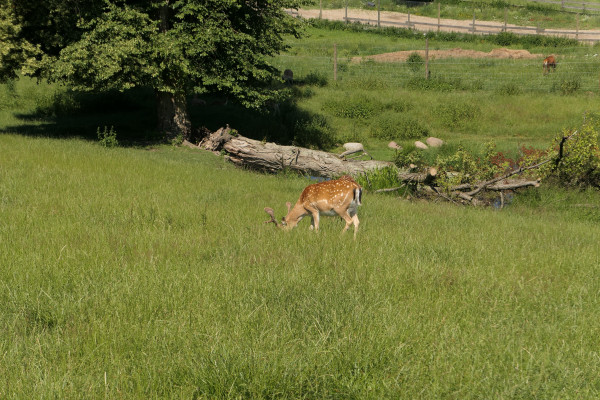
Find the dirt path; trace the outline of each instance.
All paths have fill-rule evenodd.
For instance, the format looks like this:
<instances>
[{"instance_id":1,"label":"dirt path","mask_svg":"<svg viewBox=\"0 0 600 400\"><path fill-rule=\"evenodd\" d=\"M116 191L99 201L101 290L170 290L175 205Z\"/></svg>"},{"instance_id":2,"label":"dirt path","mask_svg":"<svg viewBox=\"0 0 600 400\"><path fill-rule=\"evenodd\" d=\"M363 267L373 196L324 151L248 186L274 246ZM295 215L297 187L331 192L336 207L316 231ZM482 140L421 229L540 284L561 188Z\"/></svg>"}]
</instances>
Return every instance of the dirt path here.
<instances>
[{"instance_id":1,"label":"dirt path","mask_svg":"<svg viewBox=\"0 0 600 400\"><path fill-rule=\"evenodd\" d=\"M471 33L472 20L462 20L440 19L440 31L452 32ZM409 18L408 14L394 12L380 11L380 24L383 26L401 26L407 23ZM349 7L347 18L360 19L362 23L377 25L377 10L350 9ZM429 17L418 16L410 14L410 22L414 24L413 28L422 31L428 31L437 30L438 19ZM344 20L345 16L345 9L323 9L321 18L331 20ZM546 32L542 31L540 34L545 35L575 38L574 29L550 29ZM490 32L501 32L504 26L502 22L486 21L476 21L476 25L485 25L484 30ZM508 24L507 27L510 31L516 34L531 34L536 33L535 27L529 26L520 26ZM580 30L577 36L579 40L590 39L600 40L600 30ZM304 18L319 18L320 10L306 10L302 9L297 13Z\"/></svg>"},{"instance_id":2,"label":"dirt path","mask_svg":"<svg viewBox=\"0 0 600 400\"><path fill-rule=\"evenodd\" d=\"M516 50L503 48L495 49L489 52L485 52L473 50L469 50L458 48L447 50L430 50L429 55L430 59L454 58L491 58L514 59L532 59L546 57L542 54L533 54L526 50ZM393 62L406 61L411 54L416 53L425 58L425 50L411 50L409 51L401 51L362 57L353 57L351 62L360 62L364 60L372 60L380 62Z\"/></svg>"}]
</instances>

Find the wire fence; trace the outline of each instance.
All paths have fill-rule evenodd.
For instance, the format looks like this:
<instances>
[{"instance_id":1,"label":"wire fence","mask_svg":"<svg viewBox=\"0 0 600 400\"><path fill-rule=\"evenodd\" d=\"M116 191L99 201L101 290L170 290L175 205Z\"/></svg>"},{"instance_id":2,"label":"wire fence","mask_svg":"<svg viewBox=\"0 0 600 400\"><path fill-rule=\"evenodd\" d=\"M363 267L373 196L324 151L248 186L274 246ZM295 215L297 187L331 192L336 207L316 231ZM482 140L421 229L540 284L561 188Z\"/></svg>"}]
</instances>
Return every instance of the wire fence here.
<instances>
[{"instance_id":1,"label":"wire fence","mask_svg":"<svg viewBox=\"0 0 600 400\"><path fill-rule=\"evenodd\" d=\"M534 26L525 26L508 23L508 12L505 8L503 22L485 21L478 20L474 12L471 20L453 20L441 18L442 5L437 2L437 18L411 15L410 8L407 13L387 13L380 11L378 4L374 3L375 9L369 10L349 8L347 4L343 9L343 17L338 13L334 14L332 10L319 9L318 18L329 19L339 19L349 22L357 22L368 25L398 27L423 31L441 31L487 35L509 32L518 35L528 35L535 34L539 35L565 37L592 44L600 42L600 29L588 30L579 29L580 14L577 14L574 26L569 29L546 28L540 25ZM596 9L587 3L577 3L588 7L587 12ZM564 8L570 7L564 5L571 3L566 1L558 1L558 5L563 3ZM553 2L549 0L529 0L541 2ZM289 12L298 15L294 10Z\"/></svg>"},{"instance_id":2,"label":"wire fence","mask_svg":"<svg viewBox=\"0 0 600 400\"><path fill-rule=\"evenodd\" d=\"M596 13L600 12L600 5L597 3L581 2L577 2L565 0L556 1L544 0L528 0L536 3L542 3L555 5L559 5L561 9L565 9L576 10L581 11L585 13Z\"/></svg>"},{"instance_id":3,"label":"wire fence","mask_svg":"<svg viewBox=\"0 0 600 400\"><path fill-rule=\"evenodd\" d=\"M380 90L408 88L418 89L487 91L511 94L527 92L569 94L585 92L598 93L600 86L600 55L590 53L580 57L559 58L555 69L544 71L542 67L542 58L525 59L469 58L432 58L428 60L416 58L417 62L409 62L404 59L392 62L379 62L365 57L359 60L351 57L341 57L335 60L333 56L322 56L314 57L286 55L278 58L277 66L282 69L293 69L295 80L308 82L316 80L334 82L342 87L361 89ZM454 49L446 49L450 54Z\"/></svg>"}]
</instances>

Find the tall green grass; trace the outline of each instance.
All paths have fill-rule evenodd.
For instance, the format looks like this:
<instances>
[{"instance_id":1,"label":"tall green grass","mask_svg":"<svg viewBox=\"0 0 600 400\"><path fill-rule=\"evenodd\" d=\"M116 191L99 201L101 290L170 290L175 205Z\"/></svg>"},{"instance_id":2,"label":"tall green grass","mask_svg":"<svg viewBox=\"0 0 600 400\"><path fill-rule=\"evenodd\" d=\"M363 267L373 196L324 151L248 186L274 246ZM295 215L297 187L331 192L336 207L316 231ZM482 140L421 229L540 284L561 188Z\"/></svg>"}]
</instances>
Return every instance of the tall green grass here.
<instances>
[{"instance_id":1,"label":"tall green grass","mask_svg":"<svg viewBox=\"0 0 600 400\"><path fill-rule=\"evenodd\" d=\"M543 191L499 212L437 204L411 203L388 196L365 195L359 214L361 222L358 239L340 235L344 223L334 218L323 219L320 233L310 232L307 220L287 234L261 222L268 218L261 208L272 205L281 216L285 201L294 201L309 180L260 175L235 169L214 154L163 146L145 149L110 148L77 139L59 140L2 134L0 140L0 396L4 398L410 398L597 398L600 393L597 341L600 313L598 267L600 263L597 193L583 197L549 199ZM544 204L545 208L531 208L526 204Z\"/></svg>"}]
</instances>

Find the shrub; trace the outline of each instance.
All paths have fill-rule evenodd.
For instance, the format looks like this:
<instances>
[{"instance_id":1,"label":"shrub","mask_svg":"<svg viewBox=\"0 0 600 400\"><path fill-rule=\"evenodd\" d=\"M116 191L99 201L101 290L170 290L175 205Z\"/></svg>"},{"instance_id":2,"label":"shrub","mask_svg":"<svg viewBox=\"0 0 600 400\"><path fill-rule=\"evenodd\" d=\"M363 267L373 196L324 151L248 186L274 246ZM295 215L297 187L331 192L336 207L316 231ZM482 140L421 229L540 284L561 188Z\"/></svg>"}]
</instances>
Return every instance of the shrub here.
<instances>
[{"instance_id":1,"label":"shrub","mask_svg":"<svg viewBox=\"0 0 600 400\"><path fill-rule=\"evenodd\" d=\"M327 78L324 74L317 72L311 72L303 78L303 79L299 82L307 85L311 85L315 86L322 87L326 86L328 82Z\"/></svg>"},{"instance_id":2,"label":"shrub","mask_svg":"<svg viewBox=\"0 0 600 400\"><path fill-rule=\"evenodd\" d=\"M293 128L293 143L296 145L309 148L328 149L332 147L335 143L335 136L331 127L325 117L321 115L302 115L296 119Z\"/></svg>"},{"instance_id":3,"label":"shrub","mask_svg":"<svg viewBox=\"0 0 600 400\"><path fill-rule=\"evenodd\" d=\"M554 179L560 184L566 186L580 186L578 187L591 186L600 187L600 147L598 127L593 121L588 120L574 133L565 130L560 137L555 139L549 152L550 156L557 160L556 162L551 162L543 166L540 171L543 177ZM562 157L559 161L560 144L563 137L570 137L571 137L563 142Z\"/></svg>"},{"instance_id":4,"label":"shrub","mask_svg":"<svg viewBox=\"0 0 600 400\"><path fill-rule=\"evenodd\" d=\"M396 153L394 159L394 164L400 168L405 168L412 164L416 165L421 166L425 164L423 154L424 156L424 152L415 148L414 144L409 146L403 147L404 148Z\"/></svg>"},{"instance_id":5,"label":"shrub","mask_svg":"<svg viewBox=\"0 0 600 400\"><path fill-rule=\"evenodd\" d=\"M105 125L103 132L100 129L100 127L97 128L97 135L101 145L108 148L117 147L119 144L117 139L117 135L112 125L109 131Z\"/></svg>"},{"instance_id":6,"label":"shrub","mask_svg":"<svg viewBox=\"0 0 600 400\"><path fill-rule=\"evenodd\" d=\"M418 120L408 115L390 112L386 112L373 121L370 127L370 132L371 136L381 139L389 140L394 139L415 139L429 135L429 129L418 121Z\"/></svg>"},{"instance_id":7,"label":"shrub","mask_svg":"<svg viewBox=\"0 0 600 400\"><path fill-rule=\"evenodd\" d=\"M574 77L562 80L559 87L562 95L570 95L578 91L581 85L581 81L580 78Z\"/></svg>"},{"instance_id":8,"label":"shrub","mask_svg":"<svg viewBox=\"0 0 600 400\"><path fill-rule=\"evenodd\" d=\"M374 191L380 189L398 187L403 186L398 177L397 169L390 167L385 168L367 171L363 174L356 177L356 181L365 188L370 191Z\"/></svg>"},{"instance_id":9,"label":"shrub","mask_svg":"<svg viewBox=\"0 0 600 400\"><path fill-rule=\"evenodd\" d=\"M420 71L423 68L425 61L421 55L415 52L414 52L409 55L409 56L406 62L409 66L412 72L416 73Z\"/></svg>"}]
</instances>

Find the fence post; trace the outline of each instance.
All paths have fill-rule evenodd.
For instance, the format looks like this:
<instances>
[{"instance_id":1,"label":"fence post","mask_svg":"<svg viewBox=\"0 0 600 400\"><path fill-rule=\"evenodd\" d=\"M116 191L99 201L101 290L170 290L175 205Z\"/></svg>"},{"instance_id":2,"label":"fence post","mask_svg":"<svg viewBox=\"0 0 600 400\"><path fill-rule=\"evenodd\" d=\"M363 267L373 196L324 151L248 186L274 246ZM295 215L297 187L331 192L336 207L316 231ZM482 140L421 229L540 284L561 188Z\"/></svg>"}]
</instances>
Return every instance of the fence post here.
<instances>
[{"instance_id":1,"label":"fence post","mask_svg":"<svg viewBox=\"0 0 600 400\"><path fill-rule=\"evenodd\" d=\"M561 0L561 9L564 9L564 1L566 0Z\"/></svg>"},{"instance_id":2,"label":"fence post","mask_svg":"<svg viewBox=\"0 0 600 400\"><path fill-rule=\"evenodd\" d=\"M579 19L580 15L578 12L576 15L576 40L578 40L579 32Z\"/></svg>"},{"instance_id":3,"label":"fence post","mask_svg":"<svg viewBox=\"0 0 600 400\"><path fill-rule=\"evenodd\" d=\"M411 26L410 19L410 10L407 10L407 26L409 27Z\"/></svg>"},{"instance_id":4,"label":"fence post","mask_svg":"<svg viewBox=\"0 0 600 400\"><path fill-rule=\"evenodd\" d=\"M345 5L345 22L348 23L348 0L346 0Z\"/></svg>"},{"instance_id":5,"label":"fence post","mask_svg":"<svg viewBox=\"0 0 600 400\"><path fill-rule=\"evenodd\" d=\"M425 79L428 80L429 78L429 67L428 65L429 61L429 57L428 52L429 54L428 47L428 38L426 38L425 61Z\"/></svg>"},{"instance_id":6,"label":"fence post","mask_svg":"<svg viewBox=\"0 0 600 400\"><path fill-rule=\"evenodd\" d=\"M334 64L334 81L337 81L337 44L334 43L334 54L333 58Z\"/></svg>"},{"instance_id":7,"label":"fence post","mask_svg":"<svg viewBox=\"0 0 600 400\"><path fill-rule=\"evenodd\" d=\"M439 34L440 30L440 20L441 8L441 4L442 3L438 2L438 18L437 31Z\"/></svg>"},{"instance_id":8,"label":"fence post","mask_svg":"<svg viewBox=\"0 0 600 400\"><path fill-rule=\"evenodd\" d=\"M381 0L378 0L377 7L377 26L380 27L380 6Z\"/></svg>"},{"instance_id":9,"label":"fence post","mask_svg":"<svg viewBox=\"0 0 600 400\"><path fill-rule=\"evenodd\" d=\"M322 0L320 0L319 11L319 19L322 19Z\"/></svg>"},{"instance_id":10,"label":"fence post","mask_svg":"<svg viewBox=\"0 0 600 400\"><path fill-rule=\"evenodd\" d=\"M506 7L504 10L504 23L503 32L506 32L507 30L507 17L508 11Z\"/></svg>"},{"instance_id":11,"label":"fence post","mask_svg":"<svg viewBox=\"0 0 600 400\"><path fill-rule=\"evenodd\" d=\"M475 12L473 15L472 27L472 31L474 34L476 30L475 23Z\"/></svg>"}]
</instances>

